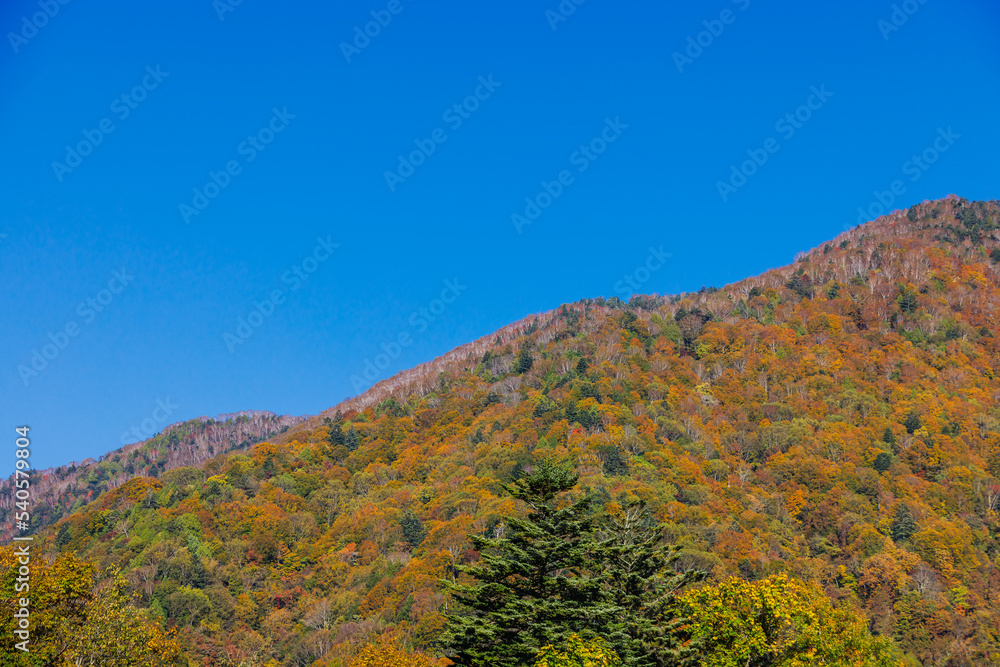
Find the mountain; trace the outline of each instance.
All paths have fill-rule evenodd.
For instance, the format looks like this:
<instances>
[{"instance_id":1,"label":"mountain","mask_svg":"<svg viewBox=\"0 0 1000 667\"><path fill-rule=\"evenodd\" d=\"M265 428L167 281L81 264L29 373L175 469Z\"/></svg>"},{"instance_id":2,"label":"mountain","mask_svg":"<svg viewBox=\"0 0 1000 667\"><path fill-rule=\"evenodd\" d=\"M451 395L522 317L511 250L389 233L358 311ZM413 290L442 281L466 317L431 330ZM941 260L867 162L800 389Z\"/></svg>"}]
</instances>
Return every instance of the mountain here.
<instances>
[{"instance_id":1,"label":"mountain","mask_svg":"<svg viewBox=\"0 0 1000 667\"><path fill-rule=\"evenodd\" d=\"M199 465L214 455L241 449L276 435L302 421L303 417L280 416L265 411L244 411L239 413L219 415L215 418L202 417L169 425L153 437L115 450L99 458L33 472L31 489L33 507L31 515L30 531L34 532L48 526L92 501L103 492L117 487L134 477L155 476L163 471L182 466ZM12 522L15 500L12 477L0 481L0 524L5 528L0 538L7 542L15 533Z\"/></svg>"},{"instance_id":2,"label":"mountain","mask_svg":"<svg viewBox=\"0 0 1000 667\"><path fill-rule=\"evenodd\" d=\"M140 600L178 639L191 665L342 665L376 636L390 636L411 649L435 654L450 598L439 581L457 578L456 566L477 560L468 535L500 535L508 517L524 512L503 489L541 458L572 465L599 508L612 509L643 498L682 549L678 567L704 569L715 582L734 576L756 581L779 572L820 586L834 603L862 611L872 632L892 640L904 665L1000 665L1000 201L972 202L953 196L891 213L799 255L794 263L730 285L679 295L585 300L532 316L395 377L253 446L128 481L40 532L48 554L74 553L99 567L118 563Z\"/></svg>"}]
</instances>

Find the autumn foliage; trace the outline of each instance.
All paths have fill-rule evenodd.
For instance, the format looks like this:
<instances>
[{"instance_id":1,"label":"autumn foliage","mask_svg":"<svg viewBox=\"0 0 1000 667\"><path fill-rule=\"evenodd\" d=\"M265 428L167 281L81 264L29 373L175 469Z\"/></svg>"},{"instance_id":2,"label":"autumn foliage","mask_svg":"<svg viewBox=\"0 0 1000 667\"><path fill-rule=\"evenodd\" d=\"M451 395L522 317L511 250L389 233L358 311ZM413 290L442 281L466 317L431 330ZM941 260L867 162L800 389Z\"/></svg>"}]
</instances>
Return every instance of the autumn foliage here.
<instances>
[{"instance_id":1,"label":"autumn foliage","mask_svg":"<svg viewBox=\"0 0 1000 667\"><path fill-rule=\"evenodd\" d=\"M378 661L378 638L391 635L410 660L441 655L441 638L453 601L442 581L469 584L463 569L481 558L469 535L501 539L511 517L525 513L504 490L539 456L570 466L580 476L575 498L592 495L594 509L612 515L639 499L667 529L666 541L682 546L676 568L707 570L706 588L688 600L700 619L693 630L724 644L737 628L754 633L757 648L776 651L834 621L851 637L865 630L904 663L958 667L1000 664L1000 214L997 203L949 199L924 203L851 230L782 267L728 286L676 296L586 300L531 317L394 378L251 449L219 454L195 465L162 470L84 505L41 533L39 548L58 563L69 554L98 569L118 564L137 605L176 634L185 665L347 665L364 655ZM760 634L753 614L773 619L786 631ZM846 664L868 665L848 641Z\"/></svg>"},{"instance_id":2,"label":"autumn foliage","mask_svg":"<svg viewBox=\"0 0 1000 667\"><path fill-rule=\"evenodd\" d=\"M407 651L391 641L384 640L365 646L349 664L349 667L436 667L439 663L424 656L415 654Z\"/></svg>"},{"instance_id":3,"label":"autumn foliage","mask_svg":"<svg viewBox=\"0 0 1000 667\"><path fill-rule=\"evenodd\" d=\"M4 591L15 591L15 576L29 586L12 595L3 595L0 631L5 640L0 652L0 666L23 667L38 665L100 665L104 667L160 667L173 664L181 653L171 631L164 631L148 611L136 607L132 598L127 592L128 584L117 568L110 568L99 576L90 565L68 554L59 556L52 563L36 556L26 558L11 546L0 547L0 584ZM15 601L22 598L29 601L27 652L13 649L17 620L14 616ZM17 575L20 565L27 560L30 572L25 575Z\"/></svg>"},{"instance_id":4,"label":"autumn foliage","mask_svg":"<svg viewBox=\"0 0 1000 667\"><path fill-rule=\"evenodd\" d=\"M823 592L816 587L789 580L785 575L776 575L757 582L734 579L685 594L682 599L682 606L689 619L688 631L693 641L703 647L700 664L706 667L743 667L748 664L765 664L777 667L803 667L807 665L849 665L853 667L890 667L896 664L891 655L890 641L871 638L868 632L866 619L854 609L833 606Z\"/></svg>"},{"instance_id":5,"label":"autumn foliage","mask_svg":"<svg viewBox=\"0 0 1000 667\"><path fill-rule=\"evenodd\" d=\"M600 638L585 640L575 634L570 636L564 651L550 645L542 647L533 667L619 667L622 663L618 655Z\"/></svg>"}]
</instances>

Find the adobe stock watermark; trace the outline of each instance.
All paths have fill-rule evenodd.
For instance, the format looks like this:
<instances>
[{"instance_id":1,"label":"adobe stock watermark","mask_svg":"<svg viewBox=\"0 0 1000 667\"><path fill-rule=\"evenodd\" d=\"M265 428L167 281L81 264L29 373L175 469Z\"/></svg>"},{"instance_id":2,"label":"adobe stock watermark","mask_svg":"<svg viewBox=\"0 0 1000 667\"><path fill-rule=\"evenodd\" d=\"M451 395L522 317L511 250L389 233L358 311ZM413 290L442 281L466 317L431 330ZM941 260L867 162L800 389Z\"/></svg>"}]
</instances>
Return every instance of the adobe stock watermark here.
<instances>
[{"instance_id":1,"label":"adobe stock watermark","mask_svg":"<svg viewBox=\"0 0 1000 667\"><path fill-rule=\"evenodd\" d=\"M19 53L21 47L25 45L38 34L39 30L47 25L49 21L59 13L60 7L69 4L70 0L39 0L38 5L41 10L32 14L31 18L23 16L21 20L21 28L18 33L8 32L7 36L15 54Z\"/></svg>"},{"instance_id":2,"label":"adobe stock watermark","mask_svg":"<svg viewBox=\"0 0 1000 667\"><path fill-rule=\"evenodd\" d=\"M233 178L241 173L243 168L239 160L231 159L217 172L209 171L207 180L203 186L193 188L193 196L190 205L186 203L179 203L179 212L185 224L189 224L192 217L200 215L209 205L231 183ZM268 123L254 134L250 135L236 147L237 154L243 156L247 165L251 162L274 141L275 137L287 127L291 119L295 119L296 115L288 112L287 107L283 107L280 111L275 107Z\"/></svg>"},{"instance_id":3,"label":"adobe stock watermark","mask_svg":"<svg viewBox=\"0 0 1000 667\"><path fill-rule=\"evenodd\" d=\"M575 177L569 169L560 170L552 181L540 181L541 189L536 195L525 198L525 207L522 214L516 212L511 215L511 220L518 234L523 233L523 228L533 223L563 193L565 188L575 183ZM569 157L570 164L576 167L578 173L582 173L605 152L609 145L617 140L629 125L621 122L617 115L614 120L607 118L601 132L587 143L580 146Z\"/></svg>"},{"instance_id":4,"label":"adobe stock watermark","mask_svg":"<svg viewBox=\"0 0 1000 667\"><path fill-rule=\"evenodd\" d=\"M213 8L216 12L220 22L225 20L226 14L235 11L236 7L242 4L243 0L213 0L212 5Z\"/></svg>"},{"instance_id":5,"label":"adobe stock watermark","mask_svg":"<svg viewBox=\"0 0 1000 667\"><path fill-rule=\"evenodd\" d=\"M444 129L439 127L434 129L428 138L413 140L416 148L406 156L398 155L398 164L395 171L384 171L384 177L391 192L395 192L397 186L414 174L416 169L424 164L429 157L436 151L438 145L447 141L448 136ZM478 77L478 84L471 95L446 109L442 115L442 119L454 131L458 130L480 106L481 102L487 101L502 83L493 80L493 74Z\"/></svg>"},{"instance_id":6,"label":"adobe stock watermark","mask_svg":"<svg viewBox=\"0 0 1000 667\"><path fill-rule=\"evenodd\" d=\"M387 27L392 21L394 16L399 15L405 8L401 0L390 0L384 9L372 10L370 14L373 20L366 22L363 27L356 25L354 29L354 35L351 43L341 41L339 47L349 65L352 61L352 57L359 54L371 44L371 40L380 35L383 29Z\"/></svg>"},{"instance_id":7,"label":"adobe stock watermark","mask_svg":"<svg viewBox=\"0 0 1000 667\"><path fill-rule=\"evenodd\" d=\"M289 286L287 290L283 287L274 289L261 301L253 301L253 308L247 316L238 318L234 333L224 332L222 337L230 353L235 352L236 348L246 342L253 334L274 313L277 306L284 303L288 292L294 292L300 289L318 269L320 265L328 260L332 255L334 250L340 247L340 243L333 243L329 234L326 238L316 237L317 244L309 255L283 273L281 277L282 284Z\"/></svg>"},{"instance_id":8,"label":"adobe stock watermark","mask_svg":"<svg viewBox=\"0 0 1000 667\"><path fill-rule=\"evenodd\" d=\"M665 265L668 258L673 257L672 253L665 253L662 244L659 248L649 247L649 254L644 263L635 268L632 272L628 273L620 280L616 282L614 287L615 291L629 296L638 292L643 284L650 280L652 274L658 271Z\"/></svg>"},{"instance_id":9,"label":"adobe stock watermark","mask_svg":"<svg viewBox=\"0 0 1000 667\"><path fill-rule=\"evenodd\" d=\"M114 121L109 117L104 117L93 130L82 129L83 139L74 146L67 145L64 162L52 161L52 168L60 184L64 177L82 164L84 158L92 154L96 147L100 145L106 136L111 134L116 128ZM169 72L162 72L159 63L154 70L150 65L145 68L146 73L140 82L129 91L115 98L110 105L110 110L120 121L124 121L139 104L146 100L149 93L156 89L169 74Z\"/></svg>"},{"instance_id":10,"label":"adobe stock watermark","mask_svg":"<svg viewBox=\"0 0 1000 667\"><path fill-rule=\"evenodd\" d=\"M677 51L672 53L672 58L679 73L683 73L685 66L691 64L704 53L705 49L709 48L725 31L725 27L735 22L737 14L728 8L721 11L718 18L704 20L702 24L706 29L699 32L693 37L689 35L686 40L687 44L683 54ZM732 0L733 4L737 5L740 11L744 11L751 5L751 0Z\"/></svg>"},{"instance_id":11,"label":"adobe stock watermark","mask_svg":"<svg viewBox=\"0 0 1000 667\"><path fill-rule=\"evenodd\" d=\"M953 131L950 125L947 129L937 128L937 135L930 146L926 148L918 154L913 154L901 167L902 175L908 176L911 183L918 181L925 172L929 170L931 166L937 162L941 155L949 150L961 136ZM867 206L858 208L859 215L855 224L859 225L888 213L896 199L906 193L908 187L902 179L894 179L886 191L873 191L874 200ZM845 224L843 230L851 228Z\"/></svg>"},{"instance_id":12,"label":"adobe stock watermark","mask_svg":"<svg viewBox=\"0 0 1000 667\"><path fill-rule=\"evenodd\" d=\"M124 445L148 439L160 431L168 423L171 416L180 406L173 403L168 396L166 399L157 399L156 406L149 417L142 420L138 426L133 426L127 431L121 434L120 443Z\"/></svg>"},{"instance_id":13,"label":"adobe stock watermark","mask_svg":"<svg viewBox=\"0 0 1000 667\"><path fill-rule=\"evenodd\" d=\"M82 330L76 319L70 320L56 333L48 332L48 341L39 348L32 349L30 359L27 364L18 364L17 371L24 385L28 386L31 379L37 376L49 366L69 344L70 340L80 334ZM89 297L77 305L76 310L84 325L92 323L114 300L134 279L134 275L127 273L127 268L119 271L113 271L111 279L107 283L107 287L98 291L93 297Z\"/></svg>"},{"instance_id":14,"label":"adobe stock watermark","mask_svg":"<svg viewBox=\"0 0 1000 667\"><path fill-rule=\"evenodd\" d=\"M921 6L926 4L927 0L906 0L898 4L894 3L891 7L892 11L888 20L883 19L879 19L876 24L883 37L884 41L888 41L891 34L900 30L902 26L906 24L911 16L917 13Z\"/></svg>"},{"instance_id":15,"label":"adobe stock watermark","mask_svg":"<svg viewBox=\"0 0 1000 667\"><path fill-rule=\"evenodd\" d=\"M717 180L716 186L722 200L726 202L731 194L736 193L768 160L770 156L779 151L781 146L774 137L770 137L763 142L762 148L746 150L749 159L742 161L739 166L731 165L731 173L728 181ZM811 93L804 104L777 120L774 125L775 131L780 133L784 140L788 140L812 118L814 112L819 110L834 94L825 88L825 84L821 84L819 88L813 85L810 89Z\"/></svg>"},{"instance_id":16,"label":"adobe stock watermark","mask_svg":"<svg viewBox=\"0 0 1000 667\"><path fill-rule=\"evenodd\" d=\"M25 653L31 652L29 645L31 641L32 624L31 620L32 598L35 594L31 592L32 581L31 576L31 545L24 542L33 542L34 536L14 536L13 540L19 542L18 547L14 552L17 562L17 577L14 581L12 593L19 593L24 596L16 599L16 608L13 612L13 634L22 641L13 643L15 649ZM27 520L23 521L19 519L17 525L20 530L25 530L28 526ZM15 506L19 508L28 507L27 500L18 501ZM26 473L18 466L15 477ZM28 513L22 510L17 516L28 518ZM12 608L14 607L15 597L10 598ZM26 495L30 498L30 490Z\"/></svg>"},{"instance_id":17,"label":"adobe stock watermark","mask_svg":"<svg viewBox=\"0 0 1000 667\"><path fill-rule=\"evenodd\" d=\"M554 32L558 27L559 23L565 22L576 10L581 5L587 0L562 0L557 7L555 11L551 10L546 10L544 16L548 22Z\"/></svg>"},{"instance_id":18,"label":"adobe stock watermark","mask_svg":"<svg viewBox=\"0 0 1000 667\"><path fill-rule=\"evenodd\" d=\"M413 334L422 334L438 318L446 311L449 305L455 302L468 286L460 283L458 277L453 280L444 280L444 286L439 297L432 300L424 307L420 307L408 317L407 322L410 328L402 331L395 337L387 342L383 342L379 348L383 351L370 358L366 358L361 376L353 374L349 377L354 391L359 393L373 384L381 371L387 368L393 361L401 356L403 349L413 344L414 340Z\"/></svg>"}]
</instances>

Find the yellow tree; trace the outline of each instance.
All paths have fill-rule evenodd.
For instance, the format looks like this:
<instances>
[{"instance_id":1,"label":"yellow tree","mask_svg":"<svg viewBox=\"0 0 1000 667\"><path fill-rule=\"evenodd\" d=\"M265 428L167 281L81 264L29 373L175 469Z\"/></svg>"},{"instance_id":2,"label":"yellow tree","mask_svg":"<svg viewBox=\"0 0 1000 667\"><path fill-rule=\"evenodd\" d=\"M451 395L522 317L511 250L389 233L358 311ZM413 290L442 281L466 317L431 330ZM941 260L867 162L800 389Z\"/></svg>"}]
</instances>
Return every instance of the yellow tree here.
<instances>
[{"instance_id":1,"label":"yellow tree","mask_svg":"<svg viewBox=\"0 0 1000 667\"><path fill-rule=\"evenodd\" d=\"M614 650L601 638L585 640L578 635L573 634L568 637L566 651L561 651L550 645L544 647L540 650L533 667L618 667L622 665L622 661Z\"/></svg>"},{"instance_id":2,"label":"yellow tree","mask_svg":"<svg viewBox=\"0 0 1000 667\"><path fill-rule=\"evenodd\" d=\"M685 594L680 600L690 621L691 640L702 649L699 664L705 667L744 667L748 665L769 665L775 667L804 667L808 665L842 665L854 667L889 667L894 664L888 641L870 636L865 617L852 609L834 606L822 591L815 586L793 581L782 574L757 582L734 579Z\"/></svg>"},{"instance_id":3,"label":"yellow tree","mask_svg":"<svg viewBox=\"0 0 1000 667\"><path fill-rule=\"evenodd\" d=\"M3 648L0 652L0 667L11 667L58 664L62 656L74 643L78 629L85 622L85 607L93 597L91 589L94 568L71 555L61 556L51 563L27 547L10 545L0 548L0 610L0 633L3 637ZM23 623L15 614L27 608L27 637L14 635ZM26 639L29 643L21 646L28 651L19 650L13 645ZM26 606L19 605L22 600L28 602Z\"/></svg>"},{"instance_id":4,"label":"yellow tree","mask_svg":"<svg viewBox=\"0 0 1000 667\"><path fill-rule=\"evenodd\" d=\"M349 667L436 667L438 663L421 654L409 652L384 636L379 642L367 646L359 652L349 664Z\"/></svg>"},{"instance_id":5,"label":"yellow tree","mask_svg":"<svg viewBox=\"0 0 1000 667\"><path fill-rule=\"evenodd\" d=\"M95 567L66 553L50 562L40 555L19 556L14 546L0 548L0 585L5 593L0 599L0 633L10 642L0 650L0 667L17 667L63 665L114 667L157 667L170 664L180 653L174 640L164 633L146 611L135 608L126 593L127 583L116 569L109 570L107 580L95 588ZM20 651L10 646L16 627L15 606L23 598L29 601L29 651ZM15 586L25 583L17 581L23 560L29 560L28 589L19 591Z\"/></svg>"},{"instance_id":6,"label":"yellow tree","mask_svg":"<svg viewBox=\"0 0 1000 667\"><path fill-rule=\"evenodd\" d=\"M146 610L136 608L127 592L127 582L117 568L111 567L105 573L107 579L96 587L95 594L84 610L85 621L75 635L73 645L66 653L67 661L71 664L81 666L122 667L155 667L172 664L181 651L172 637L163 631Z\"/></svg>"}]
</instances>

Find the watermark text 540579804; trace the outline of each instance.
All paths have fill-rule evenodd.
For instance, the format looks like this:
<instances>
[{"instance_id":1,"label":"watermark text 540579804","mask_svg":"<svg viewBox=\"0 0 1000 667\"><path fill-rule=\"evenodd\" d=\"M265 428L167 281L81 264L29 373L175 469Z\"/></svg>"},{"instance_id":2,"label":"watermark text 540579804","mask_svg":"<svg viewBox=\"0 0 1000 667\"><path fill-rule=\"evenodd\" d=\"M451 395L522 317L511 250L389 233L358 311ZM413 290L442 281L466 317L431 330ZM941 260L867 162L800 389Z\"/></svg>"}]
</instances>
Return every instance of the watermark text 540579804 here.
<instances>
[{"instance_id":1,"label":"watermark text 540579804","mask_svg":"<svg viewBox=\"0 0 1000 667\"><path fill-rule=\"evenodd\" d=\"M30 615L30 543L34 538L30 536L17 535L12 538L18 544L15 553L18 567L14 585L14 593L18 596L13 599L14 634L20 641L14 643L15 648L23 652L29 652L30 632L31 628ZM30 441L28 437L29 426L21 426L16 429L15 454L16 459L14 480L15 512L15 525L19 532L26 532L30 526Z\"/></svg>"},{"instance_id":2,"label":"watermark text 540579804","mask_svg":"<svg viewBox=\"0 0 1000 667\"><path fill-rule=\"evenodd\" d=\"M30 523L30 481L29 477L30 463L30 441L28 437L29 427L23 426L16 429L18 436L16 440L14 486L15 506L18 511L15 515L16 528L21 531L28 530Z\"/></svg>"}]
</instances>

